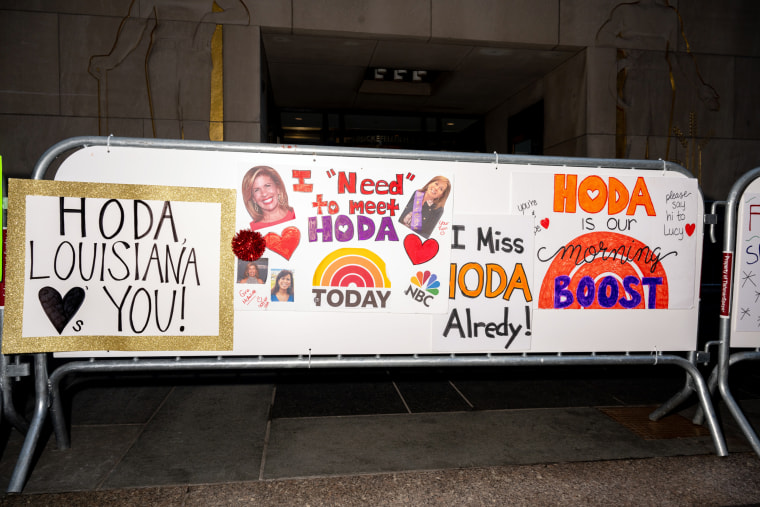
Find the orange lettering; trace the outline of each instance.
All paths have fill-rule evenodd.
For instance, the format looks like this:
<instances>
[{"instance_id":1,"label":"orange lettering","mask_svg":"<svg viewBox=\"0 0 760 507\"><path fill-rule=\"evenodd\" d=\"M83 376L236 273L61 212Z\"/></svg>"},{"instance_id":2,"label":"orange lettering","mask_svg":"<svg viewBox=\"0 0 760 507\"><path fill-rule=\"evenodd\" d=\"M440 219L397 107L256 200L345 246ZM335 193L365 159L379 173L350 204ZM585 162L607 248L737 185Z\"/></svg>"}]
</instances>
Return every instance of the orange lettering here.
<instances>
[{"instance_id":1,"label":"orange lettering","mask_svg":"<svg viewBox=\"0 0 760 507\"><path fill-rule=\"evenodd\" d=\"M567 175L561 174L555 174L554 179L554 212L561 212L576 213L576 199L577 175Z\"/></svg>"},{"instance_id":2,"label":"orange lettering","mask_svg":"<svg viewBox=\"0 0 760 507\"><path fill-rule=\"evenodd\" d=\"M484 275L483 267L476 263L470 262L463 266L459 273L458 279L458 283L460 290L465 297L475 298L483 291ZM473 268L477 273L478 277L478 282L477 287L473 290L467 288L465 282L466 272Z\"/></svg>"},{"instance_id":3,"label":"orange lettering","mask_svg":"<svg viewBox=\"0 0 760 507\"><path fill-rule=\"evenodd\" d=\"M601 177L597 176L589 176L581 182L578 192L578 198L580 206L583 210L589 213L598 213L603 209L607 201L607 187Z\"/></svg>"},{"instance_id":4,"label":"orange lettering","mask_svg":"<svg viewBox=\"0 0 760 507\"><path fill-rule=\"evenodd\" d=\"M634 215L636 211L636 206L644 206L648 216L656 216L656 214L645 182L642 176L637 179L637 180L633 190L631 199L626 214L629 215Z\"/></svg>"},{"instance_id":5,"label":"orange lettering","mask_svg":"<svg viewBox=\"0 0 760 507\"><path fill-rule=\"evenodd\" d=\"M503 292L507 285L507 275L503 267L497 264L489 264L486 265L486 275L488 283L486 289L485 296L488 298L494 298ZM499 284L497 288L493 289L493 275L494 271L498 276L499 280Z\"/></svg>"},{"instance_id":6,"label":"orange lettering","mask_svg":"<svg viewBox=\"0 0 760 507\"><path fill-rule=\"evenodd\" d=\"M504 293L503 299L509 300L513 291L516 289L522 290L526 301L531 303L532 297L528 282L528 278L521 263L516 264L516 265L508 286Z\"/></svg>"},{"instance_id":7,"label":"orange lettering","mask_svg":"<svg viewBox=\"0 0 760 507\"><path fill-rule=\"evenodd\" d=\"M629 192L622 182L612 176L609 180L609 191L608 214L611 215L618 214L626 208L629 198Z\"/></svg>"}]
</instances>

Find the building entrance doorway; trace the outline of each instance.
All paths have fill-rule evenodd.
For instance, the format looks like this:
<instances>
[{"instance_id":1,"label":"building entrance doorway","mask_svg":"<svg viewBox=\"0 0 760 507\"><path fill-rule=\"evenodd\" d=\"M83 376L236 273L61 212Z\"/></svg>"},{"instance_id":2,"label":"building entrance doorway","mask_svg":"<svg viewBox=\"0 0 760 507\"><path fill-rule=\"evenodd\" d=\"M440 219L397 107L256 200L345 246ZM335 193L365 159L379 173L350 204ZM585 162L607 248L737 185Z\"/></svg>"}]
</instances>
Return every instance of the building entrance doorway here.
<instances>
[{"instance_id":1,"label":"building entrance doorway","mask_svg":"<svg viewBox=\"0 0 760 507\"><path fill-rule=\"evenodd\" d=\"M306 110L280 110L272 119L268 142L280 144L292 144L440 151L485 152L484 122L482 118L475 116L459 116L432 114L397 114L385 112L337 112Z\"/></svg>"}]
</instances>

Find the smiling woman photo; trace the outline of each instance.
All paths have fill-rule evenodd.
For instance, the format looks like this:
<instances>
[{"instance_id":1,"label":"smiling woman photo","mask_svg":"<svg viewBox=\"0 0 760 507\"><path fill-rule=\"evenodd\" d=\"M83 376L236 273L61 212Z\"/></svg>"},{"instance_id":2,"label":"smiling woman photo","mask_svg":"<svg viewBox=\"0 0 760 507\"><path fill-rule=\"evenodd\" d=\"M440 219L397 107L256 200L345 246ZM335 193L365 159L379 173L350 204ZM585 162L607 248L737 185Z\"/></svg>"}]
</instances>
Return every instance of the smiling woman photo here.
<instances>
[{"instance_id":1,"label":"smiling woman photo","mask_svg":"<svg viewBox=\"0 0 760 507\"><path fill-rule=\"evenodd\" d=\"M428 238L436 226L444 211L444 205L451 191L451 184L447 177L441 176L435 176L424 187L416 191L409 201L401 215L399 221L422 236Z\"/></svg>"},{"instance_id":2,"label":"smiling woman photo","mask_svg":"<svg viewBox=\"0 0 760 507\"><path fill-rule=\"evenodd\" d=\"M278 274L274 283L271 294L271 301L276 302L294 302L293 279L292 271L288 270L281 270Z\"/></svg>"},{"instance_id":3,"label":"smiling woman photo","mask_svg":"<svg viewBox=\"0 0 760 507\"><path fill-rule=\"evenodd\" d=\"M246 209L252 218L250 225L251 231L289 221L295 219L295 211L289 204L284 182L276 170L267 166L257 166L248 170L243 178L242 185L242 194Z\"/></svg>"},{"instance_id":4,"label":"smiling woman photo","mask_svg":"<svg viewBox=\"0 0 760 507\"><path fill-rule=\"evenodd\" d=\"M253 262L248 262L245 267L244 276L237 283L252 284L262 284L263 281L259 273L258 266Z\"/></svg>"}]
</instances>

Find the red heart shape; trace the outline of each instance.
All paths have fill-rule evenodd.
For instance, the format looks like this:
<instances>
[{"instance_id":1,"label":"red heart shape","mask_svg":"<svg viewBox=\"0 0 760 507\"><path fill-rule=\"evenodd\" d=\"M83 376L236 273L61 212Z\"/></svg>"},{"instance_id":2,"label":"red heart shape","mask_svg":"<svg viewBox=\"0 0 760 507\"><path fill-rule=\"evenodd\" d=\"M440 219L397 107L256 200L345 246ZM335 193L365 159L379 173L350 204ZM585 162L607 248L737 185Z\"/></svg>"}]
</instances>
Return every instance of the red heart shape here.
<instances>
[{"instance_id":1,"label":"red heart shape","mask_svg":"<svg viewBox=\"0 0 760 507\"><path fill-rule=\"evenodd\" d=\"M423 243L418 236L411 234L404 237L404 246L407 254L414 265L425 263L435 257L439 250L439 243L434 239L428 239Z\"/></svg>"},{"instance_id":2,"label":"red heart shape","mask_svg":"<svg viewBox=\"0 0 760 507\"><path fill-rule=\"evenodd\" d=\"M690 236L694 233L696 224L686 224L685 227L685 232L686 232L688 236Z\"/></svg>"},{"instance_id":3,"label":"red heart shape","mask_svg":"<svg viewBox=\"0 0 760 507\"><path fill-rule=\"evenodd\" d=\"M268 233L264 236L267 248L289 260L298 245L300 241L300 231L295 227L288 227L283 230L281 235L272 232Z\"/></svg>"},{"instance_id":4,"label":"red heart shape","mask_svg":"<svg viewBox=\"0 0 760 507\"><path fill-rule=\"evenodd\" d=\"M545 229L549 229L548 228L550 222L549 218L545 218L541 220L540 221L541 226Z\"/></svg>"}]
</instances>

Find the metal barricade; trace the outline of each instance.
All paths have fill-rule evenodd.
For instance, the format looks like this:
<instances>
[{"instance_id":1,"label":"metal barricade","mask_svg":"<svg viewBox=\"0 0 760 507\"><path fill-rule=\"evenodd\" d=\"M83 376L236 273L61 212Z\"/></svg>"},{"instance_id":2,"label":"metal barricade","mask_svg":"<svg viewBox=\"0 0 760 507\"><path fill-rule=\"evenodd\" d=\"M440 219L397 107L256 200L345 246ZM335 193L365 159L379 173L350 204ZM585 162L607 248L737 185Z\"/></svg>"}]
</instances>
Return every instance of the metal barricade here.
<instances>
[{"instance_id":1,"label":"metal barricade","mask_svg":"<svg viewBox=\"0 0 760 507\"><path fill-rule=\"evenodd\" d=\"M452 354L295 356L291 357L238 357L108 358L67 361L48 374L47 354L34 354L35 396L35 412L8 488L8 492L21 492L28 475L43 423L50 414L59 448L67 448L70 444L61 404L60 382L67 375L77 373L111 373L144 371L233 370L300 368L501 366L671 365L683 368L689 381L677 398L695 393L704 412L717 456L727 456L726 443L719 427L707 385L696 365L709 359L701 352L667 353L655 350L647 352L615 353L539 354L535 353L507 354L484 353ZM535 164L562 166L570 164L583 167L596 168L686 171L679 166L661 161L631 161L616 159L592 159L435 152L294 146L289 149L294 153L351 157L373 157L491 163L512 160L526 165ZM276 152L282 147L268 145L101 137L79 137L64 141L50 148L39 160L32 175L32 179L44 179L58 157L73 150L88 146L119 146L260 153ZM649 417L655 421L676 407L673 401Z\"/></svg>"}]
</instances>

